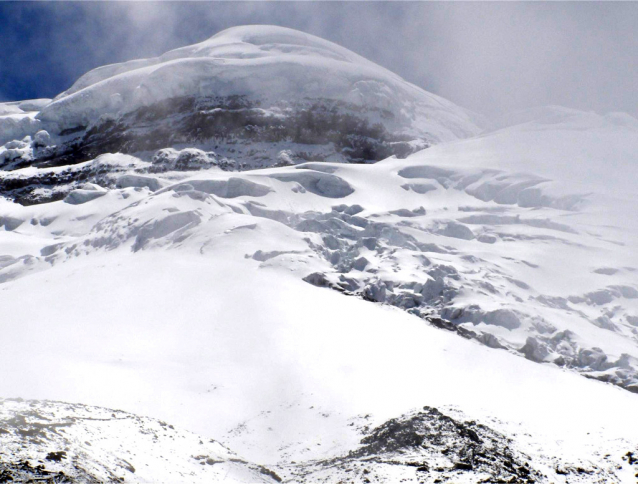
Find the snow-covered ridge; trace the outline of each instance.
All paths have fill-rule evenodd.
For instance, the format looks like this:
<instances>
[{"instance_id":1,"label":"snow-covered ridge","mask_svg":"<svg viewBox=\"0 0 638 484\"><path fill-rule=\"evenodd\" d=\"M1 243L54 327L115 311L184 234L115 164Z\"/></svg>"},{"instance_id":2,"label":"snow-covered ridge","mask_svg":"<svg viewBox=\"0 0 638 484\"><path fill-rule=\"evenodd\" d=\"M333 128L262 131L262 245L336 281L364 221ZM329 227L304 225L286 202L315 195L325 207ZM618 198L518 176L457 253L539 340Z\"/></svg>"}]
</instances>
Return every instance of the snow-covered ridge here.
<instances>
[{"instance_id":1,"label":"snow-covered ridge","mask_svg":"<svg viewBox=\"0 0 638 484\"><path fill-rule=\"evenodd\" d=\"M26 136L34 134L41 129L41 122L36 117L42 107L50 103L52 99L36 99L23 101L0 103L0 143L4 144L9 141L17 139L21 139Z\"/></svg>"},{"instance_id":2,"label":"snow-covered ridge","mask_svg":"<svg viewBox=\"0 0 638 484\"><path fill-rule=\"evenodd\" d=\"M629 114L620 112L614 112L601 116L593 112L584 112L579 110L558 106L543 106L539 107L508 113L493 121L494 127L503 128L528 123L537 125L538 129L544 128L551 129L553 125L561 125L564 130L568 125L573 129L586 129L594 127L602 127L606 126L613 127L622 127L634 129L638 129L638 120Z\"/></svg>"},{"instance_id":3,"label":"snow-covered ridge","mask_svg":"<svg viewBox=\"0 0 638 484\"><path fill-rule=\"evenodd\" d=\"M186 482L273 483L279 480L273 472L265 468L245 461L218 442L178 429L165 422L130 414L126 412L85 405L59 402L0 398L0 478L5 482L44 482L48 483L69 482L93 483L104 482L150 482L163 483Z\"/></svg>"},{"instance_id":4,"label":"snow-covered ridge","mask_svg":"<svg viewBox=\"0 0 638 484\"><path fill-rule=\"evenodd\" d=\"M430 135L436 142L474 135L480 131L469 113L450 102L404 81L397 75L333 43L305 33L281 27L267 26L243 26L226 30L201 43L174 50L154 59L133 61L99 68L84 75L67 91L61 94L37 116L40 120L56 123L60 131L95 122L99 116L114 113L125 113L169 98L242 95L269 103L280 100L327 99L344 101L369 108L388 110L398 116L395 122L397 129L410 134Z\"/></svg>"},{"instance_id":5,"label":"snow-covered ridge","mask_svg":"<svg viewBox=\"0 0 638 484\"><path fill-rule=\"evenodd\" d=\"M387 70L338 45L302 32L275 26L247 26L228 29L201 43L170 51L156 58L136 60L97 68L81 77L73 86L52 101L2 105L0 117L0 142L29 144L38 132L46 132L48 141L32 151L0 153L0 168L10 170L31 165L62 166L89 160L108 152L121 152L149 157L157 150L178 146L220 151L227 157L231 154L244 169L268 166L273 161L241 152L242 148L260 143L277 152L289 150L291 145L299 145L297 159L311 152L314 160L358 162L378 161L393 154L402 157L436 143L464 138L479 133L486 124L482 117L409 83ZM19 106L31 108L36 111L24 112Z\"/></svg>"},{"instance_id":6,"label":"snow-covered ridge","mask_svg":"<svg viewBox=\"0 0 638 484\"><path fill-rule=\"evenodd\" d=\"M65 97L89 86L122 73L176 59L196 57L210 57L224 59L245 59L271 57L281 55L305 55L310 54L317 57L351 63L383 70L368 60L338 45L312 35L286 28L270 26L243 26L227 29L200 43L172 50L156 58L135 60L101 67L93 70L80 77L68 90L58 95L55 100ZM385 70L386 75L398 77L389 71Z\"/></svg>"}]
</instances>

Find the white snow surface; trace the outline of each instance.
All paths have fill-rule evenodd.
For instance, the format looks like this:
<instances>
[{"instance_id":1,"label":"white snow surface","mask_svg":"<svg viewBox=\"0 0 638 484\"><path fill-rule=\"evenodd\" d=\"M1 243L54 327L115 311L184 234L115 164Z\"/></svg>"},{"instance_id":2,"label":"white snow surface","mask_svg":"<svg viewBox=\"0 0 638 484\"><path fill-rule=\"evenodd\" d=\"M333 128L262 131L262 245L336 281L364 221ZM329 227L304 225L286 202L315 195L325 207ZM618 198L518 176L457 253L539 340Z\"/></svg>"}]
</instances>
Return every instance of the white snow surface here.
<instances>
[{"instance_id":1,"label":"white snow surface","mask_svg":"<svg viewBox=\"0 0 638 484\"><path fill-rule=\"evenodd\" d=\"M637 236L638 132L630 118L572 112L551 124L543 117L466 140L442 144L401 160L391 158L370 166L317 163L236 173L211 170L188 174L142 175L157 181L157 186L138 178L146 163L118 154L107 155L131 170L117 187L105 192L89 185L70 200L25 207L6 201L0 202L2 338L0 342L0 395L70 401L115 408L162 419L222 442L254 462L272 464L331 457L354 447L361 437L351 425L365 417L373 426L423 405L463 412L516 439L520 448L547 463L558 455L564 462L616 466L617 482L633 482L621 455L638 447L637 394L549 363L561 357L582 361L589 376L630 380L638 359ZM257 37L246 37L243 29L232 29L197 46L165 54L161 66L189 65L199 55L227 52L224 62L255 62L264 66L289 43L293 52L309 50L324 62L357 63L357 70L370 67L349 53L292 32L285 38L257 28ZM86 78L80 88L49 105L72 113L74 100L127 84L126 76L148 76L160 63L109 68ZM480 335L494 336L507 350L493 349L430 325L419 316L440 315ZM322 273L333 287L342 284L348 294L385 294L374 303L302 282L311 273ZM531 338L548 351L535 354L543 364L523 358L518 352ZM567 480L547 466L553 483Z\"/></svg>"},{"instance_id":2,"label":"white snow surface","mask_svg":"<svg viewBox=\"0 0 638 484\"><path fill-rule=\"evenodd\" d=\"M32 470L39 464L49 473L47 482L112 482L165 483L186 482L271 483L276 481L264 474L259 466L248 463L219 443L175 428L172 424L119 411L83 405L49 401L30 401L0 398L0 469L7 472L7 464L14 464L9 470L9 482L35 482L20 475L21 462L29 462ZM66 477L57 481L51 474L61 473ZM25 445L24 435L30 436L29 445ZM45 473L39 480L47 479Z\"/></svg>"},{"instance_id":3,"label":"white snow surface","mask_svg":"<svg viewBox=\"0 0 638 484\"><path fill-rule=\"evenodd\" d=\"M221 97L241 95L267 103L284 99L291 102L317 98L344 101L374 110L390 110L395 116L394 120L380 119L395 132L423 136L435 142L452 140L477 134L483 122L481 117L405 81L395 74L338 45L305 33L283 27L253 25L230 28L201 43L173 50L156 58L136 60L97 68L78 79L74 85L43 108L36 118L52 132L89 125L101 117L121 114L167 99L187 96L196 97Z\"/></svg>"},{"instance_id":4,"label":"white snow surface","mask_svg":"<svg viewBox=\"0 0 638 484\"><path fill-rule=\"evenodd\" d=\"M35 134L40 129L41 122L35 118L38 113L43 107L51 102L51 99L37 99L33 100L0 103L0 145L15 139L21 139L26 136Z\"/></svg>"}]
</instances>

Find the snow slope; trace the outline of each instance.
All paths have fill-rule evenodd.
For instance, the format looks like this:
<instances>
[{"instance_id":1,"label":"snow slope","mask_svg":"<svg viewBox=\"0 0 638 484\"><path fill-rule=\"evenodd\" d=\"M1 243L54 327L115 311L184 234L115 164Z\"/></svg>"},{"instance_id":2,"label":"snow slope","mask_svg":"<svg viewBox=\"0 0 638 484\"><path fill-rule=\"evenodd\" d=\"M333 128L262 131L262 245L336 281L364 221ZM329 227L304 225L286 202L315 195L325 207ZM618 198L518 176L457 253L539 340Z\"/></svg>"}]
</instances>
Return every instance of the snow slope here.
<instances>
[{"instance_id":1,"label":"snow slope","mask_svg":"<svg viewBox=\"0 0 638 484\"><path fill-rule=\"evenodd\" d=\"M71 482L93 483L106 482L192 482L267 483L277 482L272 471L245 461L214 440L203 440L194 434L175 429L171 424L133 415L120 411L82 405L48 401L25 401L21 399L0 399L0 477L5 482L44 482L48 483Z\"/></svg>"},{"instance_id":2,"label":"snow slope","mask_svg":"<svg viewBox=\"0 0 638 484\"><path fill-rule=\"evenodd\" d=\"M634 213L635 197L627 180L635 179L636 129L604 121L588 124L584 115L579 125L530 122L476 138L434 147L403 160L391 158L371 166L316 163L238 173L210 169L194 173L174 172L148 173L149 163L113 154L115 188L83 187L57 202L25 207L6 201L1 206L9 255L3 259L1 297L5 314L0 362L1 394L99 404L160 418L221 441L259 464L278 464L277 472L290 478L339 480L344 468L318 473L309 460L347 456L372 427L426 405L487 424L495 433L515 439L516 451L529 456L536 472L555 482L631 481L633 473L625 455L638 447L635 411L636 359L636 226L627 216ZM600 185L591 174L603 153L619 175ZM392 481L398 474L378 468L378 482ZM404 464L397 473L417 479L416 468ZM582 378L578 373L618 385Z\"/></svg>"},{"instance_id":3,"label":"snow slope","mask_svg":"<svg viewBox=\"0 0 638 484\"><path fill-rule=\"evenodd\" d=\"M531 443L562 459L596 462L597 451L619 457L636 446L633 414L637 397L629 392L485 347L434 328L401 311L303 284L285 268L257 269L258 262L242 256L255 248L240 239L249 230L242 222L224 227L233 234L211 239L204 255L157 251L128 254L113 252L101 256L81 258L5 285L2 302L13 323L5 329L2 352L2 393L104 404L164 419L208 436L215 436L248 458L261 464L323 456L353 443L358 436L348 435L348 420L371 413L378 423L419 405L456 405L473 418L495 417L509 423L506 433L519 432L518 421L538 440ZM19 295L35 287L40 288L26 307Z\"/></svg>"}]
</instances>

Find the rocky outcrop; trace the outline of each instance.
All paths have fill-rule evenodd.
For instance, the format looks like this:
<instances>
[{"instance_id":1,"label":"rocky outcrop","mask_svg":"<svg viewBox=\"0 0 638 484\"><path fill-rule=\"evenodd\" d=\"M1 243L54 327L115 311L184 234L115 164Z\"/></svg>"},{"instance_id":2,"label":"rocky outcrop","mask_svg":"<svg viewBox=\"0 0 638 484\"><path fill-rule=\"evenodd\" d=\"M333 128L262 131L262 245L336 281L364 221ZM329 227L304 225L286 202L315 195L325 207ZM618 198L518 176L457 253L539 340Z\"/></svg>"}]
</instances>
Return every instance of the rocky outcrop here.
<instances>
[{"instance_id":1,"label":"rocky outcrop","mask_svg":"<svg viewBox=\"0 0 638 484\"><path fill-rule=\"evenodd\" d=\"M614 468L601 463L564 460L559 456L547 455L542 450L533 457L521 451L518 439L514 436L503 434L484 424L473 420L466 420L461 416L452 417L435 408L426 406L420 409L389 420L372 429L363 429L364 435L357 447L346 454L336 458L297 464L293 466L282 466L282 471L291 477L285 482L300 483L312 482L325 484L338 482L377 483L410 482L415 483L472 482L495 483L529 483L558 482L567 476L570 482L579 483L602 482L617 482L621 473L620 466ZM635 452L629 451L624 456L616 455L615 459L638 466L638 459L633 458Z\"/></svg>"},{"instance_id":2,"label":"rocky outcrop","mask_svg":"<svg viewBox=\"0 0 638 484\"><path fill-rule=\"evenodd\" d=\"M280 478L270 469L244 461L219 443L175 428L168 423L115 410L61 402L12 399L0 399L0 482L88 483L121 482L214 482L225 480L229 482L271 483L279 482Z\"/></svg>"}]
</instances>

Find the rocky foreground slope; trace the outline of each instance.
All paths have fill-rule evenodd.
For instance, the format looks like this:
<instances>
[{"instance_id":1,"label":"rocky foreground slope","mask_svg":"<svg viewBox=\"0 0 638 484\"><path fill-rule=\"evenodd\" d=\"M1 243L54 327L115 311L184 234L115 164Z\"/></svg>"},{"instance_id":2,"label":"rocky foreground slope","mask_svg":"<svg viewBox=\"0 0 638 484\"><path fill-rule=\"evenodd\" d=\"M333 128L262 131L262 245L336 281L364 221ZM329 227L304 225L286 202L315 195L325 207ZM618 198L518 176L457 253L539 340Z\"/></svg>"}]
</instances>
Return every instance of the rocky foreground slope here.
<instances>
[{"instance_id":1,"label":"rocky foreground slope","mask_svg":"<svg viewBox=\"0 0 638 484\"><path fill-rule=\"evenodd\" d=\"M118 482L190 482L268 483L281 481L272 470L245 461L214 440L204 439L191 433L178 430L168 423L134 415L121 411L83 405L48 401L27 401L20 399L0 399L0 482L91 483Z\"/></svg>"},{"instance_id":2,"label":"rocky foreground slope","mask_svg":"<svg viewBox=\"0 0 638 484\"><path fill-rule=\"evenodd\" d=\"M629 450L624 454L615 447L597 463L580 460L572 461L542 453L530 455L521 451L519 442L475 421L463 421L461 414L454 418L429 407L392 419L375 428L360 426L361 441L346 454L328 459L278 465L277 471L245 461L217 442L175 428L170 424L116 410L59 402L0 399L0 482L89 483L112 482L188 482L267 483L282 482L299 483L316 482L388 483L395 482L501 482L534 483L564 478L568 482L615 482L638 471L637 450Z\"/></svg>"}]
</instances>

